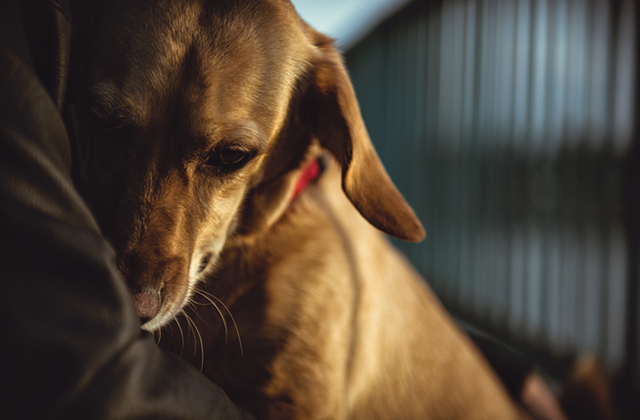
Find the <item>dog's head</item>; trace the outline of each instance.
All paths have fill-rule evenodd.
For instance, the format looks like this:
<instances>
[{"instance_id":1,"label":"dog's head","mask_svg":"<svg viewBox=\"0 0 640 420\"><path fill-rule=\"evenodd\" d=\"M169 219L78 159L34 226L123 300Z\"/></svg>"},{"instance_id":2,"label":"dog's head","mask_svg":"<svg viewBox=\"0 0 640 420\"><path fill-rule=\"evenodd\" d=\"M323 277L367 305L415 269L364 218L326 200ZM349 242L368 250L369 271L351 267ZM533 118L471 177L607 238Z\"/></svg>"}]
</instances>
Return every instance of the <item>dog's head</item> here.
<instances>
[{"instance_id":1,"label":"dog's head","mask_svg":"<svg viewBox=\"0 0 640 420\"><path fill-rule=\"evenodd\" d=\"M330 39L312 30L298 16L289 1L279 0L127 0L107 2L97 16L90 57L83 65L83 86L75 106L81 136L88 145L83 189L104 231L116 250L118 265L129 285L145 329L154 330L171 320L188 300L196 283L213 269L228 237L233 234L246 235L267 229L286 211L299 169L312 143L329 151L342 166L343 189L356 208L370 223L391 235L414 242L424 237L422 226L390 180L368 138L355 95L341 59Z\"/></svg>"}]
</instances>

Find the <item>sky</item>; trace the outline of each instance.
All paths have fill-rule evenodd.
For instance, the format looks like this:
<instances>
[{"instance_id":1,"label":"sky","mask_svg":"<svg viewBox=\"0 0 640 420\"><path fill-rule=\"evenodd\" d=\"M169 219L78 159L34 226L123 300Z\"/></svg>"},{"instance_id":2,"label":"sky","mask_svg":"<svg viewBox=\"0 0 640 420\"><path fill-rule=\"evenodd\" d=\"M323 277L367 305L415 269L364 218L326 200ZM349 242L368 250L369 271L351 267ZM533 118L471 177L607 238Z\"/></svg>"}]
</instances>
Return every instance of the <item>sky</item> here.
<instances>
[{"instance_id":1,"label":"sky","mask_svg":"<svg viewBox=\"0 0 640 420\"><path fill-rule=\"evenodd\" d=\"M358 42L387 17L410 1L408 0L291 0L301 17L319 31L335 38L341 49L346 50Z\"/></svg>"}]
</instances>

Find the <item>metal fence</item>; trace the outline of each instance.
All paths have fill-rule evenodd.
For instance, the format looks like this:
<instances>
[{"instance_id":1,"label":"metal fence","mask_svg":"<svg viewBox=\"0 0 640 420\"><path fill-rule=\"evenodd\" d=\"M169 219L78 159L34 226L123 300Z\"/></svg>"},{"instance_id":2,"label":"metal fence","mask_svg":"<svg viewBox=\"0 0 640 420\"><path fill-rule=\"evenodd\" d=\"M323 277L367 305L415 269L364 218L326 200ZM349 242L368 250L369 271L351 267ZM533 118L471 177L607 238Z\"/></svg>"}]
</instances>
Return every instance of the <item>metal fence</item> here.
<instances>
[{"instance_id":1,"label":"metal fence","mask_svg":"<svg viewBox=\"0 0 640 420\"><path fill-rule=\"evenodd\" d=\"M447 0L438 2L418 1L409 5L348 52L346 58L369 132L390 174L426 226L427 239L419 245L397 243L426 278L448 308L466 320L515 343L523 344L557 357L588 352L598 353L612 373L636 356L635 301L627 296L636 286L630 275L628 232L622 217L621 165L635 138L636 20L635 1L555 0Z\"/></svg>"}]
</instances>

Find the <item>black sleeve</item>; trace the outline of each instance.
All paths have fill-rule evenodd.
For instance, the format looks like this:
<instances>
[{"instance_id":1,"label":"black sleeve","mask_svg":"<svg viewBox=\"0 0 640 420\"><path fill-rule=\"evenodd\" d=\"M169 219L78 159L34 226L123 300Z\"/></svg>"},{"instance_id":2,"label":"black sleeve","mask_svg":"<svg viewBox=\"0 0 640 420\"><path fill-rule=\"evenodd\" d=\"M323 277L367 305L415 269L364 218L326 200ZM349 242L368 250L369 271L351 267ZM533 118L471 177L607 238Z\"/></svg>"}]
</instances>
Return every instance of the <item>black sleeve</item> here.
<instances>
[{"instance_id":1,"label":"black sleeve","mask_svg":"<svg viewBox=\"0 0 640 420\"><path fill-rule=\"evenodd\" d=\"M101 236L94 220L71 183L69 142L62 120L51 96L37 76L24 34L22 2L18 0L1 0L0 5L0 317L3 326L0 350L1 374L5 386L0 398L1 418L121 419L136 418L161 419L238 419L250 417L232 403L222 390L182 360L157 348L151 335L141 330L131 299L115 268L113 252Z\"/></svg>"}]
</instances>

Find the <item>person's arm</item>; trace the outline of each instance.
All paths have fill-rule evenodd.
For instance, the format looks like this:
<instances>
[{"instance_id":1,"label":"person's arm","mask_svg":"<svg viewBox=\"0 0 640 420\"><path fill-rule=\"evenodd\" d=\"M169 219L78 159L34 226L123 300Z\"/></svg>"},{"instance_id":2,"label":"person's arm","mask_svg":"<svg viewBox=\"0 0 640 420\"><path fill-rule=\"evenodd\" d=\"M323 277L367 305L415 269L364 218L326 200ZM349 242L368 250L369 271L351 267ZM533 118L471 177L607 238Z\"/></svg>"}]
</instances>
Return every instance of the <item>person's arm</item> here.
<instances>
[{"instance_id":1,"label":"person's arm","mask_svg":"<svg viewBox=\"0 0 640 420\"><path fill-rule=\"evenodd\" d=\"M69 140L59 112L35 71L23 30L22 1L4 0L0 3L0 154L0 318L2 322L1 375L6 386L0 397L1 418L125 419L129 418L170 419L237 419L250 417L232 403L222 390L181 359L157 348L151 335L141 330L132 301L115 268L113 252L100 234L94 220L73 186L70 177L71 162Z\"/></svg>"}]
</instances>

